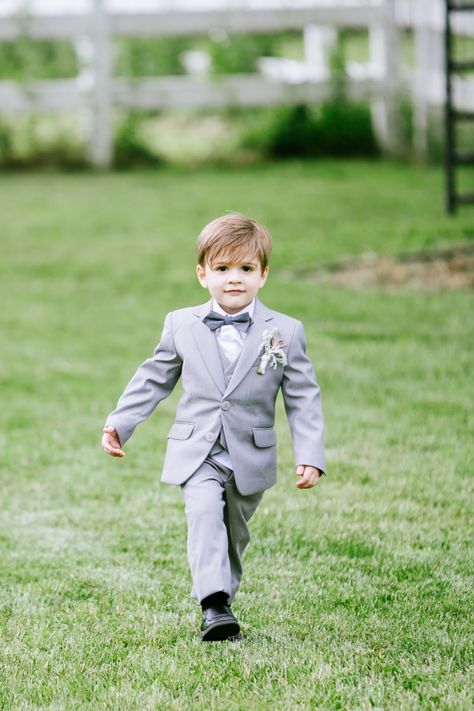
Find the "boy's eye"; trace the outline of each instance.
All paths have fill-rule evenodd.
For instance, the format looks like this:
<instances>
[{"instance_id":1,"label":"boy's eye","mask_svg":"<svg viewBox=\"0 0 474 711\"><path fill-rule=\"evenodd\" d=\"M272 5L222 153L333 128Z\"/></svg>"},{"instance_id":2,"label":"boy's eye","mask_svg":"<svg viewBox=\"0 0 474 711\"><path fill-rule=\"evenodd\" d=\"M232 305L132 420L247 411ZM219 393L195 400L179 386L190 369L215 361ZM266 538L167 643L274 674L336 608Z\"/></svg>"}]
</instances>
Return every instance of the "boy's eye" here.
<instances>
[{"instance_id":1,"label":"boy's eye","mask_svg":"<svg viewBox=\"0 0 474 711\"><path fill-rule=\"evenodd\" d=\"M224 265L220 265L216 267L216 271L220 272L224 272L227 271L228 267ZM247 273L251 272L255 269L251 266L245 265L242 268L243 271Z\"/></svg>"}]
</instances>

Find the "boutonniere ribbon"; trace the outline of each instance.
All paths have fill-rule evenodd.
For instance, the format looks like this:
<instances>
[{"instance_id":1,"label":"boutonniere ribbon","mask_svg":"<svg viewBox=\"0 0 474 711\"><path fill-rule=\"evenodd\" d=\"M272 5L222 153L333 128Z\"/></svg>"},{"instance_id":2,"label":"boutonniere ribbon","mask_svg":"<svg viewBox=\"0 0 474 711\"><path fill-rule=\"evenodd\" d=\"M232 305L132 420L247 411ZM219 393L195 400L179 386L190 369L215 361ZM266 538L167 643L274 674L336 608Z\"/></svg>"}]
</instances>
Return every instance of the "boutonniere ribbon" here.
<instances>
[{"instance_id":1,"label":"boutonniere ribbon","mask_svg":"<svg viewBox=\"0 0 474 711\"><path fill-rule=\"evenodd\" d=\"M284 367L287 363L287 359L285 354L281 348L285 345L282 339L277 328L265 330L262 335L262 342L258 349L258 355L263 348L263 352L257 372L260 375L264 375L268 364L275 370L279 363Z\"/></svg>"}]
</instances>

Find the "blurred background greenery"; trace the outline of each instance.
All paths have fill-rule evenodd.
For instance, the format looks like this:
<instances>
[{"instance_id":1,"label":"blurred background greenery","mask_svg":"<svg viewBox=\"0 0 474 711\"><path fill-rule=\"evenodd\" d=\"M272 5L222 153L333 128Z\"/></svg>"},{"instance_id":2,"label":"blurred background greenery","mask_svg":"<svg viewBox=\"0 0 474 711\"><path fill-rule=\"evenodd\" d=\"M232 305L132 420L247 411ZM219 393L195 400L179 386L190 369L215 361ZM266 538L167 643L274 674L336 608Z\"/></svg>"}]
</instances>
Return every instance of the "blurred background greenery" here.
<instances>
[{"instance_id":1,"label":"blurred background greenery","mask_svg":"<svg viewBox=\"0 0 474 711\"><path fill-rule=\"evenodd\" d=\"M198 165L203 164L243 164L278 158L333 156L376 156L378 151L371 124L369 103L348 103L344 97L345 66L348 61L365 62L368 58L368 36L366 31L341 30L330 62L336 97L323 104L264 108L230 108L222 110L116 111L114 118L114 150L116 167L170 163ZM285 57L291 59L303 59L304 51L301 32L286 31L272 34L218 35L193 37L117 38L114 45L115 74L132 80L144 76L184 74L183 52L204 51L210 56L210 75L256 72L258 57ZM77 168L86 166L85 136L78 114L43 114L5 117L0 120L0 168L45 167ZM35 41L25 38L0 44L0 80L26 82L77 76L79 69L77 56L70 41ZM413 128L411 103L402 96L400 115L403 144L401 157L410 160L416 159L412 149ZM441 156L441 119L435 115L431 117L428 145L428 161L439 162ZM413 63L413 39L410 31L402 32L403 66L410 67Z\"/></svg>"}]
</instances>

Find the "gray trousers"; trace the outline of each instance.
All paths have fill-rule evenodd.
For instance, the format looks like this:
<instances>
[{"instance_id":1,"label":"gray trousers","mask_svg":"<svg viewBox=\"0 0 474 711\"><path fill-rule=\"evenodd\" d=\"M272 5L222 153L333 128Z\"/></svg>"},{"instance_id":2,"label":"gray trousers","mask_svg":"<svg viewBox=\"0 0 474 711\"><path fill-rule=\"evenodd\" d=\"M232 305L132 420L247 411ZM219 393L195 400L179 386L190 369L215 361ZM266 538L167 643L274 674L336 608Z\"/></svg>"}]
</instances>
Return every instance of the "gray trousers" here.
<instances>
[{"instance_id":1,"label":"gray trousers","mask_svg":"<svg viewBox=\"0 0 474 711\"><path fill-rule=\"evenodd\" d=\"M208 457L194 474L182 486L188 529L187 548L189 565L193 582L191 595L199 601L215 592L224 591L232 602L240 585L242 574L242 555L251 538L247 524L255 511L263 496L263 491L246 497L240 494L236 487L232 470L220 464Z\"/></svg>"}]
</instances>

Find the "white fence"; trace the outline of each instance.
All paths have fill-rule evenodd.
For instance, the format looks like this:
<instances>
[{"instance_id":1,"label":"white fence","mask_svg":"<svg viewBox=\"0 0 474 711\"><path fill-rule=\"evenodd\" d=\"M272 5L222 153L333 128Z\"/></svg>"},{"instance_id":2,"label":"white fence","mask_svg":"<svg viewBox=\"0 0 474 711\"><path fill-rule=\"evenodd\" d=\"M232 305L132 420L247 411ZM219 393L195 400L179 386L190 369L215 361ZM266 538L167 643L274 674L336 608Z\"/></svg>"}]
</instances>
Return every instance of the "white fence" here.
<instances>
[{"instance_id":1,"label":"white fence","mask_svg":"<svg viewBox=\"0 0 474 711\"><path fill-rule=\"evenodd\" d=\"M389 153L396 153L400 144L396 118L398 101L403 92L411 95L414 107L416 143L421 153L425 148L428 110L430 105L439 106L444 103L443 0L335 0L331 2L298 2L258 1L228 5L218 1L196 10L197 3L168 2L158 7L141 7L136 1L127 9L104 5L106 0L92 0L88 12L87 6L47 14L30 3L14 10L0 7L0 41L10 41L21 37L73 40L82 70L77 78L31 82L25 85L6 81L0 82L0 114L31 113L43 111L77 111L83 114L89 127L90 162L99 167L109 165L112 157L112 111L117 108L165 109L271 105L321 101L330 97L332 86L327 66L327 54L338 28L367 28L369 39L369 62L364 65L348 65L347 97L351 100L365 99L370 101L373 124L380 145ZM305 62L261 60L259 73L213 77L189 75L128 80L113 77L113 39L119 36L192 36L217 30L224 32L269 32L286 29L301 30L304 34ZM414 28L415 67L412 72L402 68L400 56L400 31L404 28ZM469 110L474 108L474 86L467 80L460 79L454 89L457 107ZM474 36L474 17L464 17L454 31Z\"/></svg>"}]
</instances>

